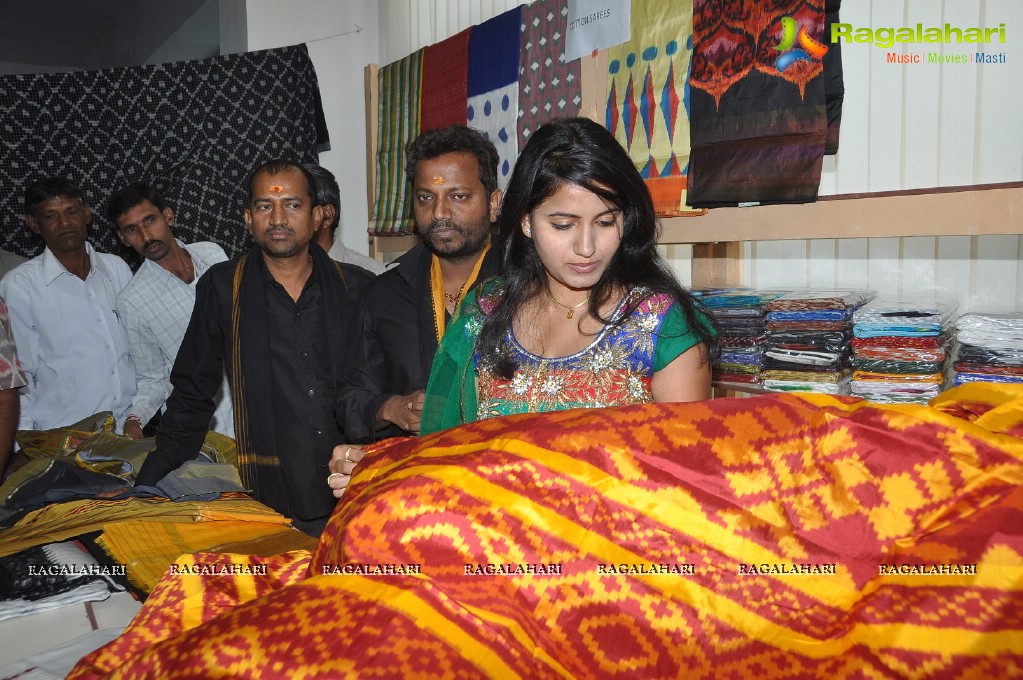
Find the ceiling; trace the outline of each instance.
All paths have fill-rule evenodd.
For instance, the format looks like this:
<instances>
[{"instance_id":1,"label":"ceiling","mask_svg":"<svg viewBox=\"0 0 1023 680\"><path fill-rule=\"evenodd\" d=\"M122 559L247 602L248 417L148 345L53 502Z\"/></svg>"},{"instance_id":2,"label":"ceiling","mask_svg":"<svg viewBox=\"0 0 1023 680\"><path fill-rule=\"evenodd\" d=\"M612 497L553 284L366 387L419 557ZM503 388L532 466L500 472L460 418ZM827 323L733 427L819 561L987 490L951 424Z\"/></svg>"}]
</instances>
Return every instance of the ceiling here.
<instances>
[{"instance_id":1,"label":"ceiling","mask_svg":"<svg viewBox=\"0 0 1023 680\"><path fill-rule=\"evenodd\" d=\"M8 72L32 72L31 66L38 66L40 71L91 69L138 65L160 61L203 58L219 54L219 13L217 0L7 0L3 5L3 39L0 43L0 62L30 67L25 69L7 69Z\"/></svg>"}]
</instances>

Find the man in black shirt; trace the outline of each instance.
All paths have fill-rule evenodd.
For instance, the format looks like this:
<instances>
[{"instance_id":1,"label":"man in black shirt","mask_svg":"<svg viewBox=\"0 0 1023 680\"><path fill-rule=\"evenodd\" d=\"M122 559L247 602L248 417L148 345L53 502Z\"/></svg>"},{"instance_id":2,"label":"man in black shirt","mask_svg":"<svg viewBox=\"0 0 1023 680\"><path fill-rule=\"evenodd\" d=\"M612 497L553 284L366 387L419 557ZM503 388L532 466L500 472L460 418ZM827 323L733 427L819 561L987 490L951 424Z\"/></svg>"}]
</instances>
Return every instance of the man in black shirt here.
<instances>
[{"instance_id":1,"label":"man in black shirt","mask_svg":"<svg viewBox=\"0 0 1023 680\"><path fill-rule=\"evenodd\" d=\"M408 145L406 152L406 178L412 185L416 228L422 243L397 259L395 263L370 283L357 314L345 374L344 387L338 395L337 411L349 442L369 442L388 437L418 434L426 385L441 335L468 289L497 273L498 259L491 247L492 226L502 197L497 178L498 154L493 144L480 132L460 125L426 131Z\"/></svg>"},{"instance_id":2,"label":"man in black shirt","mask_svg":"<svg viewBox=\"0 0 1023 680\"><path fill-rule=\"evenodd\" d=\"M344 440L333 411L349 327L360 292L372 275L357 267L334 262L313 240L322 216L313 195L314 181L303 167L288 161L269 161L258 168L251 177L249 203L243 216L257 246L241 257L211 267L198 283L195 307L171 374L172 390L157 438L157 447L139 472L137 484L153 484L198 453L214 410L213 399L225 368L231 385L241 480L257 499L295 520L296 527L318 535L336 502L323 483L332 448Z\"/></svg>"}]
</instances>

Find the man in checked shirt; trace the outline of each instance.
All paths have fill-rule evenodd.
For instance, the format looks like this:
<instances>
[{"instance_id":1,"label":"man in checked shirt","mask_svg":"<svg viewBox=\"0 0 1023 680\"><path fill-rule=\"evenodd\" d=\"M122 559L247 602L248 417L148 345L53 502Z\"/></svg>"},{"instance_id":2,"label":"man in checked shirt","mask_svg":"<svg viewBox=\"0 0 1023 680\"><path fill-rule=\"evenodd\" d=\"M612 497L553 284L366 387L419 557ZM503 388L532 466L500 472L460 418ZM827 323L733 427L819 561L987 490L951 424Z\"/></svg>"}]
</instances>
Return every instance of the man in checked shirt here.
<instances>
[{"instance_id":1,"label":"man in checked shirt","mask_svg":"<svg viewBox=\"0 0 1023 680\"><path fill-rule=\"evenodd\" d=\"M175 214L159 194L146 184L133 183L114 194L108 202L107 213L121 242L146 258L130 282L117 297L117 309L119 317L126 330L136 369L137 391L125 421L124 433L136 439L143 438L143 427L163 406L171 392L170 372L190 318L195 301L197 281L210 266L228 259L220 246L211 242L184 244L174 237L171 230L175 221ZM230 392L225 379L215 400L217 407L209 429L234 437L234 428Z\"/></svg>"}]
</instances>

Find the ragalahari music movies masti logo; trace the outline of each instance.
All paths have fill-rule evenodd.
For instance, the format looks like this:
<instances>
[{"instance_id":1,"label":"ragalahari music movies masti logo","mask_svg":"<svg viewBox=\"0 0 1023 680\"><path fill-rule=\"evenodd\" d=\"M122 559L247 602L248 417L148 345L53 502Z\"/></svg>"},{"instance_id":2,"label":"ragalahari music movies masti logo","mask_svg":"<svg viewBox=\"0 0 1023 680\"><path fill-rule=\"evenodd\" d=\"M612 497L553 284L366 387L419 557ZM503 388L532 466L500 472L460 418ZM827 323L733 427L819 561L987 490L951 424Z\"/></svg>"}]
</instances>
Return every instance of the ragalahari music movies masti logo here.
<instances>
[{"instance_id":1,"label":"ragalahari music movies masti logo","mask_svg":"<svg viewBox=\"0 0 1023 680\"><path fill-rule=\"evenodd\" d=\"M828 47L809 36L806 26L800 28L792 17L782 17L782 23L783 33L781 41L774 49L781 52L775 63L775 67L779 72L783 72L790 66L799 61L805 61L811 63L815 60L820 61L828 51ZM793 47L798 40L799 47Z\"/></svg>"}]
</instances>

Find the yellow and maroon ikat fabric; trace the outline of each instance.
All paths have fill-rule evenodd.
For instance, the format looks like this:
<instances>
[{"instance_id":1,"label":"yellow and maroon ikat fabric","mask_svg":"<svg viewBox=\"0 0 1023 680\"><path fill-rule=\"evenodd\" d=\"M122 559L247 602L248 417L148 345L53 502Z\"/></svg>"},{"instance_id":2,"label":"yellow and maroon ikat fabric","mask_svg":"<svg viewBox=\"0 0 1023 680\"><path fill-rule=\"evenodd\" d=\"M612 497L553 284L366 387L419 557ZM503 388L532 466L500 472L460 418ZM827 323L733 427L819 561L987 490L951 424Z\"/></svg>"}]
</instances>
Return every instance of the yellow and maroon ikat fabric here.
<instances>
[{"instance_id":1,"label":"yellow and maroon ikat fabric","mask_svg":"<svg viewBox=\"0 0 1023 680\"><path fill-rule=\"evenodd\" d=\"M682 405L659 404L514 416L487 420L416 439L383 441L366 457L315 551L260 558L210 554L185 555L177 562L265 563L268 574L228 576L166 575L124 636L85 658L72 677L445 677L853 677L1009 677L1023 674L1023 386L974 384L946 392L929 406L872 404L846 397L785 394ZM385 575L345 572L344 565L390 565Z\"/></svg>"}]
</instances>

